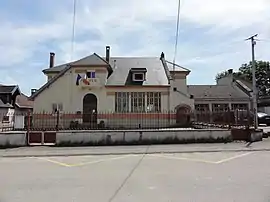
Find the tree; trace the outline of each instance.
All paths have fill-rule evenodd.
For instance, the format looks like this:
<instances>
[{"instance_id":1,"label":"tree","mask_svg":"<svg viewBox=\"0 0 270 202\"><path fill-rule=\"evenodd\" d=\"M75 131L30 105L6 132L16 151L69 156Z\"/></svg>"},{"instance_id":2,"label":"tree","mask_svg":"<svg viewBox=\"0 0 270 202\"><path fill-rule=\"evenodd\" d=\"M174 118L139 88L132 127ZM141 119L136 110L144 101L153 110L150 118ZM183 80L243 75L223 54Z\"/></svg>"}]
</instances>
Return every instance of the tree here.
<instances>
[{"instance_id":1,"label":"tree","mask_svg":"<svg viewBox=\"0 0 270 202\"><path fill-rule=\"evenodd\" d=\"M267 61L257 61L255 62L256 68L256 74L255 72L256 77L256 81L258 92L260 96L270 95L270 63ZM242 64L238 71L233 73L233 76L236 78L244 80L249 82L252 83L252 62L247 63L249 64ZM228 71L224 71L222 72L217 74L216 76L216 80L225 77L229 74Z\"/></svg>"}]
</instances>

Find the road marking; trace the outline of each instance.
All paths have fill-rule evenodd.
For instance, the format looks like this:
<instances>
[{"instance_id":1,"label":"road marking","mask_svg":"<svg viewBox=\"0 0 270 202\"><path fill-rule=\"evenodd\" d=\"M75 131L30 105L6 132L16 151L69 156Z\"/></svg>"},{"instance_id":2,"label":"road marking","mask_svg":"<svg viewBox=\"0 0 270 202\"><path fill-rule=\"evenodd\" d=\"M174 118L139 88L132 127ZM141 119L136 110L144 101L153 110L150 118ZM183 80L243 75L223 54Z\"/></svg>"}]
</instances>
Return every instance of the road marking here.
<instances>
[{"instance_id":1,"label":"road marking","mask_svg":"<svg viewBox=\"0 0 270 202\"><path fill-rule=\"evenodd\" d=\"M239 158L249 155L255 152L249 152L247 153L246 153L238 155L228 158L215 162L215 164L219 164L233 160Z\"/></svg>"},{"instance_id":2,"label":"road marking","mask_svg":"<svg viewBox=\"0 0 270 202\"><path fill-rule=\"evenodd\" d=\"M249 155L255 152L250 152L242 154L227 158L217 161L209 161L201 159L188 158L184 157L177 157L173 156L165 155L152 154L152 156L163 158L172 159L181 160L197 162L213 164L219 164L233 160L239 158Z\"/></svg>"},{"instance_id":3,"label":"road marking","mask_svg":"<svg viewBox=\"0 0 270 202\"><path fill-rule=\"evenodd\" d=\"M38 159L52 163L62 166L67 167L71 167L71 165L57 161L49 159L50 158L41 158L35 157Z\"/></svg>"},{"instance_id":4,"label":"road marking","mask_svg":"<svg viewBox=\"0 0 270 202\"><path fill-rule=\"evenodd\" d=\"M103 162L117 160L127 158L135 155L125 155L125 156L110 158L102 159L94 161L86 162L85 163L71 164L70 167L75 167L87 165L91 164L95 164Z\"/></svg>"},{"instance_id":5,"label":"road marking","mask_svg":"<svg viewBox=\"0 0 270 202\"><path fill-rule=\"evenodd\" d=\"M46 158L34 157L34 158L49 162L55 164L66 167L77 167L86 165L90 164L94 164L103 162L116 160L121 159L127 158L133 156L139 156L137 155L125 155L123 156L111 158L102 159L88 162L81 163L75 164L69 164L54 160L50 159L51 158ZM76 158L78 158L77 156Z\"/></svg>"},{"instance_id":6,"label":"road marking","mask_svg":"<svg viewBox=\"0 0 270 202\"><path fill-rule=\"evenodd\" d=\"M188 158L182 157L177 157L165 155L159 155L154 154L152 155L158 157L162 158L173 159L182 160L191 161L205 163L215 164L217 162L210 161L199 159Z\"/></svg>"}]
</instances>

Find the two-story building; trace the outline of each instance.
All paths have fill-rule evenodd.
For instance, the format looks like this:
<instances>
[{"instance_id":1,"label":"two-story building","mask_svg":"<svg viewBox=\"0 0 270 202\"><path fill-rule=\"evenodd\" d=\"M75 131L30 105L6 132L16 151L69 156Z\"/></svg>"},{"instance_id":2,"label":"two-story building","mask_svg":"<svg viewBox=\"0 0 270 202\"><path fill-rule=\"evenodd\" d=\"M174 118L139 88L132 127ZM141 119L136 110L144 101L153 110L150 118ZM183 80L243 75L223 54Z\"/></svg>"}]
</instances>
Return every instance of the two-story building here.
<instances>
[{"instance_id":1,"label":"two-story building","mask_svg":"<svg viewBox=\"0 0 270 202\"><path fill-rule=\"evenodd\" d=\"M153 124L157 124L166 126L176 122L175 118L170 119L170 111L175 111L180 112L193 110L194 106L194 101L188 92L186 81L187 76L190 72L189 70L166 60L163 52L160 57L110 57L110 47L107 45L105 57L102 57L95 53L79 60L65 64L54 66L55 54L50 52L50 61L48 69L42 70L49 80L40 89L34 90L31 98L34 102L33 108L35 113L53 113L57 111L69 112L75 114L77 114L81 123L98 122L103 121L107 125L143 127L152 127ZM141 119L144 115L146 119ZM65 122L64 125L69 124Z\"/></svg>"}]
</instances>

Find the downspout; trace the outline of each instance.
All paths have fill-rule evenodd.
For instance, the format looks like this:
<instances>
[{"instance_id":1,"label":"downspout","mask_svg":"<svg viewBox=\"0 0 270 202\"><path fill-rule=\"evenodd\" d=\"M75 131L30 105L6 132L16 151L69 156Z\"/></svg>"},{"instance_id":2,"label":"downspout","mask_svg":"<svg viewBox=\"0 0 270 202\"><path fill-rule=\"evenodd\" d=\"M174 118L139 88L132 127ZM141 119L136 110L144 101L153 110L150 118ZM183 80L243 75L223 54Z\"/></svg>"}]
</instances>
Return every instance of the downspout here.
<instances>
[{"instance_id":1,"label":"downspout","mask_svg":"<svg viewBox=\"0 0 270 202\"><path fill-rule=\"evenodd\" d=\"M71 111L72 111L73 114L75 112L73 111L74 110L72 105L73 101L73 70L71 67L69 71L71 72L69 72L70 74L70 78L71 76L70 81L70 105L69 109L72 109Z\"/></svg>"},{"instance_id":2,"label":"downspout","mask_svg":"<svg viewBox=\"0 0 270 202\"><path fill-rule=\"evenodd\" d=\"M170 126L170 125L171 121L170 123L171 119L171 112L170 105L171 107L170 102L171 98L170 100L171 85L169 86L168 91L168 104L167 104L169 115L168 122L168 126ZM170 84L170 80L169 83Z\"/></svg>"}]
</instances>

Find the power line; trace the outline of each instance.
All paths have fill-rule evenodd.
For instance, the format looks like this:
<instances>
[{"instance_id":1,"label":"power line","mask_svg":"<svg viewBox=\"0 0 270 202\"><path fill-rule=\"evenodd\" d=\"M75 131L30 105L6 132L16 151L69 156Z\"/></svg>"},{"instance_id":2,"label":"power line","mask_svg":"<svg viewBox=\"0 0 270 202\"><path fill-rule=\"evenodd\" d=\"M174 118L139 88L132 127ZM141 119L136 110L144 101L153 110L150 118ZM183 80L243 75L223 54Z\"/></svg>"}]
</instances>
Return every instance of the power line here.
<instances>
[{"instance_id":1,"label":"power line","mask_svg":"<svg viewBox=\"0 0 270 202\"><path fill-rule=\"evenodd\" d=\"M173 72L175 69L175 62L177 53L178 41L179 33L180 17L180 16L181 0L179 0L178 3L178 9L177 16L176 31L175 46L174 54L173 65Z\"/></svg>"},{"instance_id":2,"label":"power line","mask_svg":"<svg viewBox=\"0 0 270 202\"><path fill-rule=\"evenodd\" d=\"M72 27L72 31L71 46L71 62L73 58L74 47L75 33L76 14L76 8L77 0L73 0L73 18Z\"/></svg>"}]
</instances>

